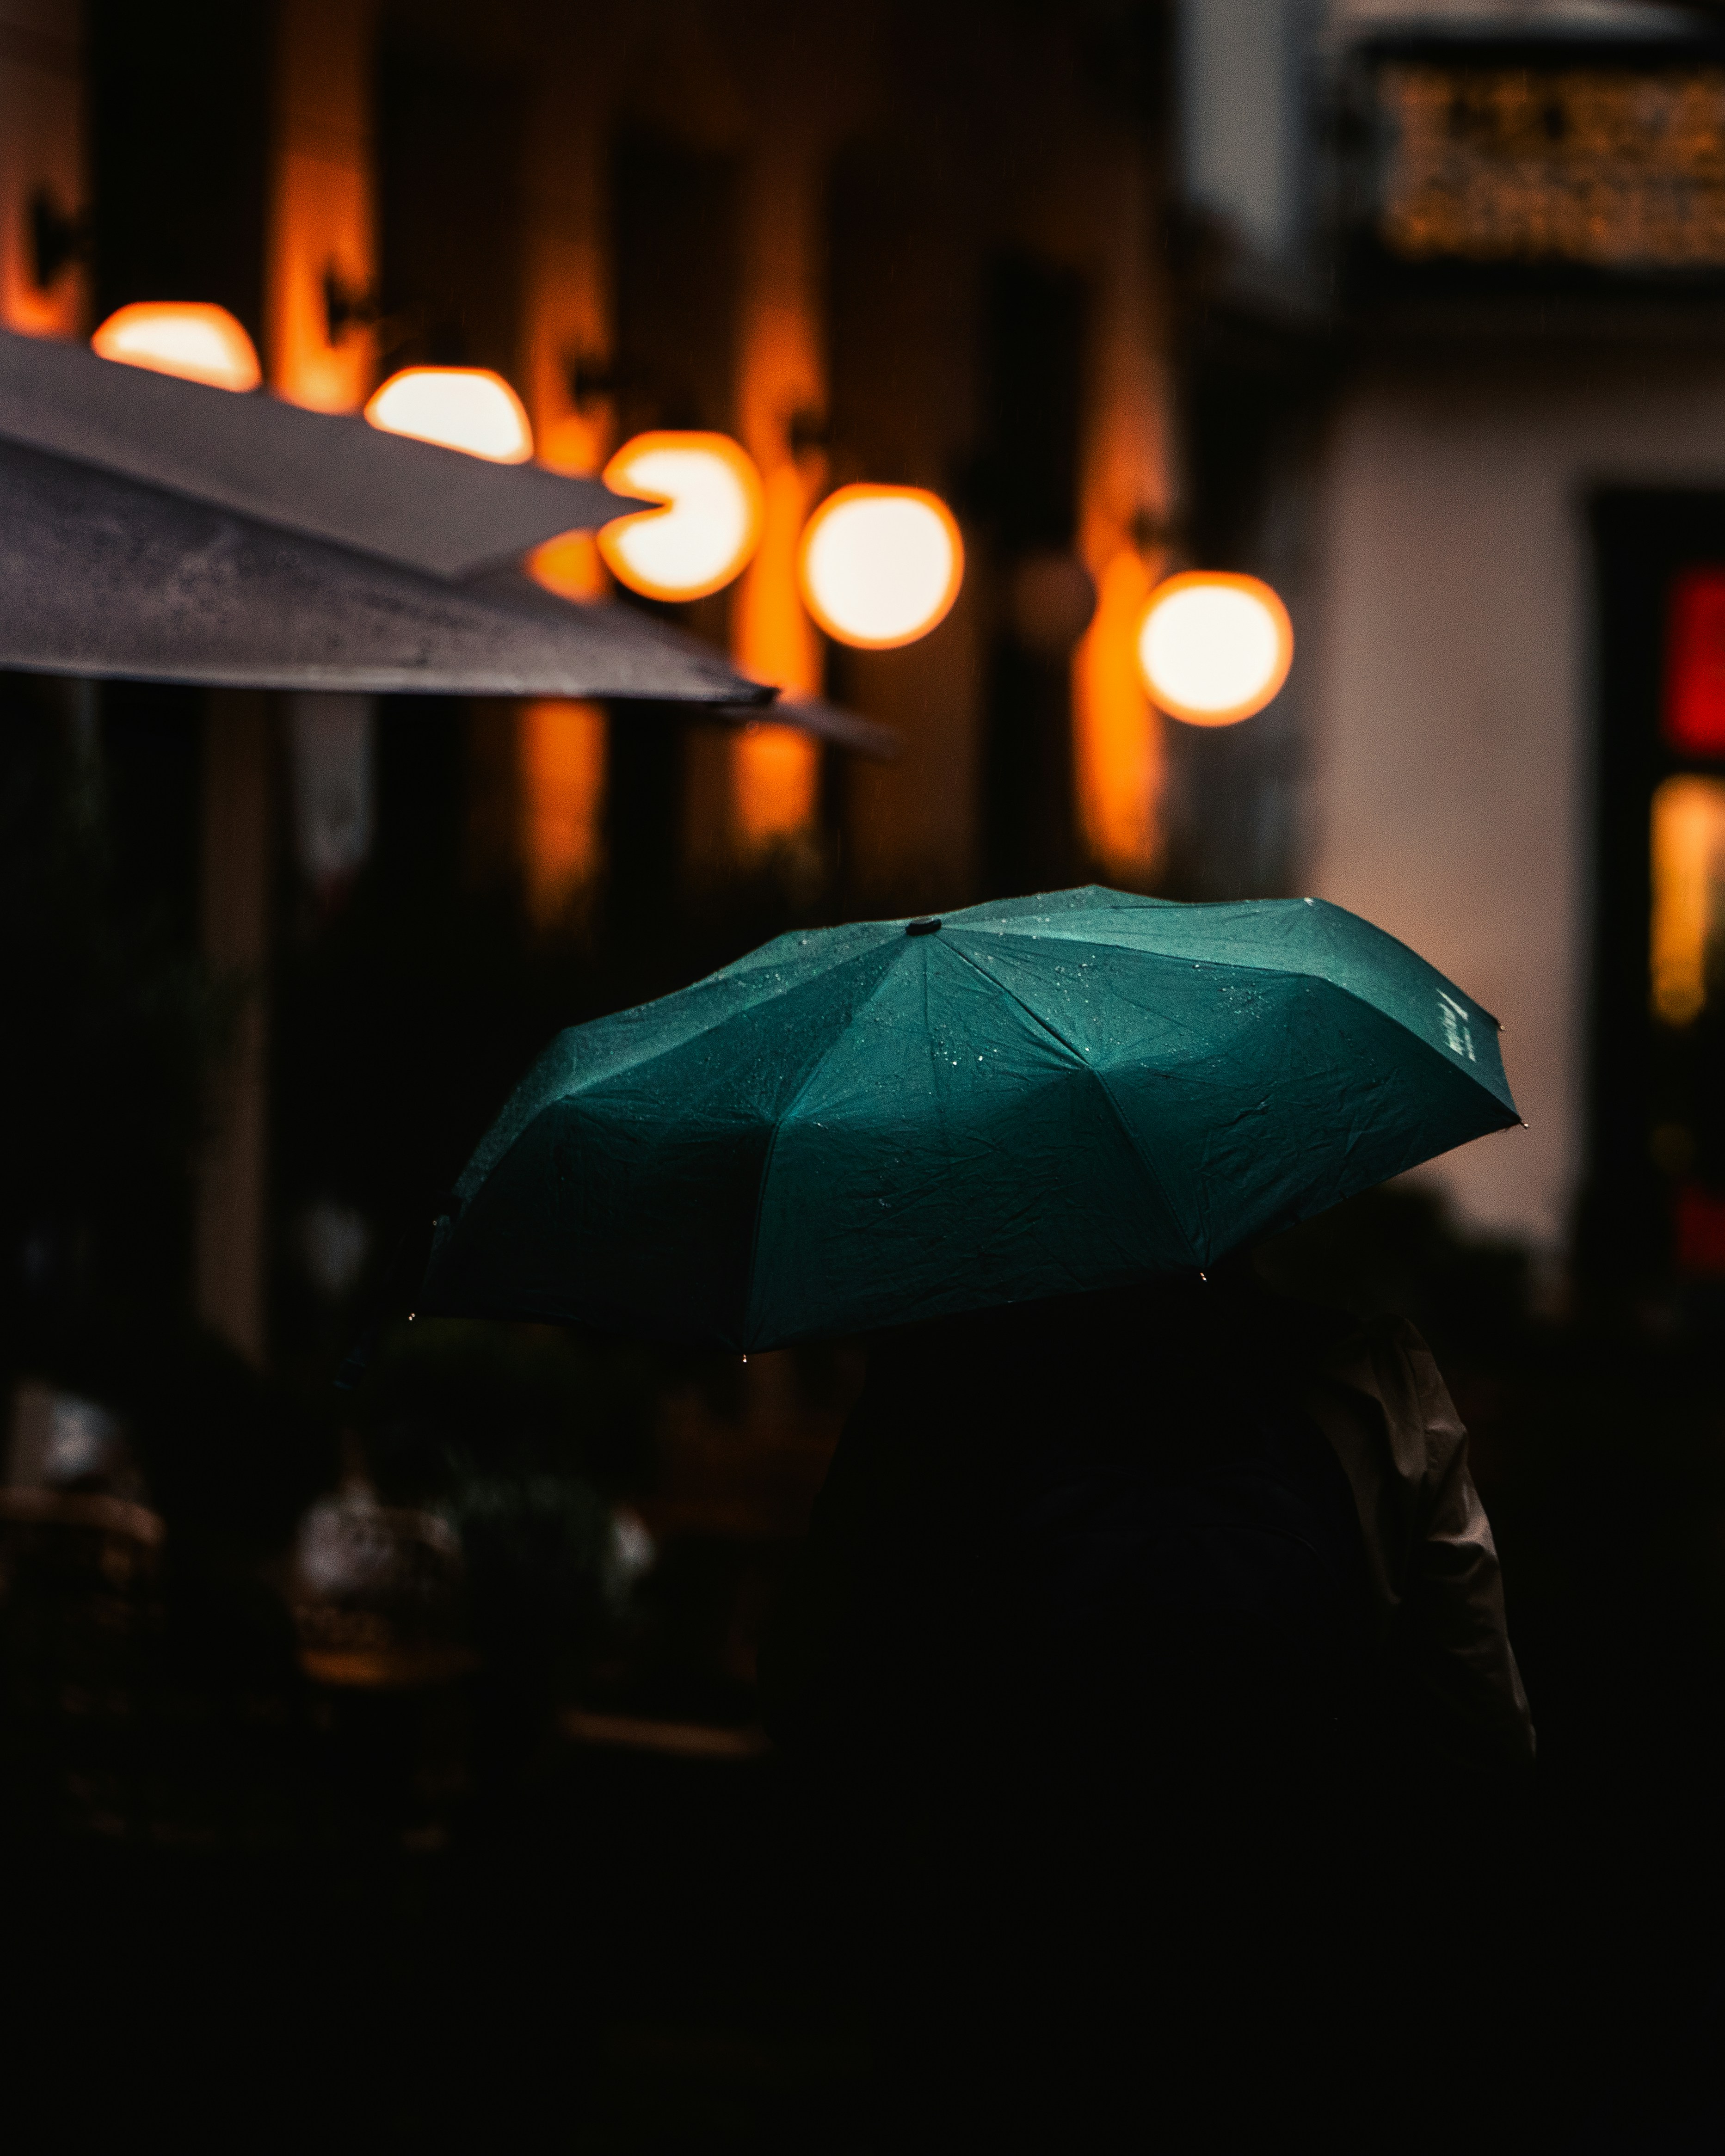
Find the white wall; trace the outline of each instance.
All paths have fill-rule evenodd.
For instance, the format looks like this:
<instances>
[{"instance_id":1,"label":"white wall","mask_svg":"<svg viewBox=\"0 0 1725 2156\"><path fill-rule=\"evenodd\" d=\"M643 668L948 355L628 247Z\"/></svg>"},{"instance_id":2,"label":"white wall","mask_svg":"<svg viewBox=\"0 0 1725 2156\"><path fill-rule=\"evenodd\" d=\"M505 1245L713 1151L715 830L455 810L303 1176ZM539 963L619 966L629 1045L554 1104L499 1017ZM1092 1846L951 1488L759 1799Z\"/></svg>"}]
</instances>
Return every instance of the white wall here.
<instances>
[{"instance_id":1,"label":"white wall","mask_svg":"<svg viewBox=\"0 0 1725 2156\"><path fill-rule=\"evenodd\" d=\"M1177 16L1183 189L1188 198L1219 216L1261 257L1275 259L1297 245L1307 131L1303 102L1305 54L1312 11L1304 0L1181 0Z\"/></svg>"},{"instance_id":2,"label":"white wall","mask_svg":"<svg viewBox=\"0 0 1725 2156\"><path fill-rule=\"evenodd\" d=\"M1309 889L1359 911L1410 943L1502 1019L1506 1066L1529 1127L1451 1153L1431 1170L1470 1222L1559 1249L1568 1236L1583 1164L1591 854L1591 592L1584 499L1596 483L1725 485L1725 357L1630 352L1589 355L1556 342L1518 359L1483 350L1367 372L1343 399L1327 459L1320 524L1323 565L1311 655L1318 719L1309 795Z\"/></svg>"}]
</instances>

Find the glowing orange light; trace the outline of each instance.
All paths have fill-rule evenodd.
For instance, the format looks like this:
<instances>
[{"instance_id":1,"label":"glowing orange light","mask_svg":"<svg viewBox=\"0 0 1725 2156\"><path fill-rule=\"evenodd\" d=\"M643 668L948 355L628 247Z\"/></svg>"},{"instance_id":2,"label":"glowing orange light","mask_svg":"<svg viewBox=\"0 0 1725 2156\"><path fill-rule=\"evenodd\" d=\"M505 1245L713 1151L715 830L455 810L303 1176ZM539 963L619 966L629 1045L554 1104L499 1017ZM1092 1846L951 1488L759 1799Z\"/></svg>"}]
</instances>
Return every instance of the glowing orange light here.
<instances>
[{"instance_id":1,"label":"glowing orange light","mask_svg":"<svg viewBox=\"0 0 1725 2156\"><path fill-rule=\"evenodd\" d=\"M237 392L252 391L261 381L261 368L252 341L241 324L224 307L206 303L139 302L123 306L102 322L91 338L92 349L101 357Z\"/></svg>"},{"instance_id":2,"label":"glowing orange light","mask_svg":"<svg viewBox=\"0 0 1725 2156\"><path fill-rule=\"evenodd\" d=\"M922 489L855 484L838 490L820 506L804 530L798 557L799 583L809 610L829 636L856 648L881 649L900 647L927 634L948 613L962 585L964 565L963 542L956 521L940 498Z\"/></svg>"},{"instance_id":3,"label":"glowing orange light","mask_svg":"<svg viewBox=\"0 0 1725 2156\"><path fill-rule=\"evenodd\" d=\"M1725 891L1725 780L1684 773L1665 779L1654 792L1651 813L1652 905L1651 923L1651 1003L1655 1016L1671 1026L1687 1026L1707 1004L1710 973L1717 984Z\"/></svg>"},{"instance_id":4,"label":"glowing orange light","mask_svg":"<svg viewBox=\"0 0 1725 2156\"><path fill-rule=\"evenodd\" d=\"M552 922L594 875L600 863L608 743L606 717L601 707L586 702L535 701L522 708L521 737L524 847L529 909L542 926Z\"/></svg>"},{"instance_id":5,"label":"glowing orange light","mask_svg":"<svg viewBox=\"0 0 1725 2156\"><path fill-rule=\"evenodd\" d=\"M599 551L595 532L577 529L547 541L528 555L526 572L544 587L569 599L588 603L602 600L609 595L613 586ZM602 422L574 413L552 420L540 429L537 448L538 460L552 471L583 477L597 474L603 462Z\"/></svg>"},{"instance_id":6,"label":"glowing orange light","mask_svg":"<svg viewBox=\"0 0 1725 2156\"><path fill-rule=\"evenodd\" d=\"M577 531L563 534L541 545L528 555L526 565L529 574L544 587L562 597L579 602L593 603L603 599L612 588L598 547L595 533Z\"/></svg>"},{"instance_id":7,"label":"glowing orange light","mask_svg":"<svg viewBox=\"0 0 1725 2156\"><path fill-rule=\"evenodd\" d=\"M753 462L734 440L714 432L654 431L633 438L612 457L602 474L606 484L619 491L663 499L666 506L604 526L598 538L605 561L619 580L644 596L665 600L689 600L720 590L742 572L758 544L764 507L761 480Z\"/></svg>"},{"instance_id":8,"label":"glowing orange light","mask_svg":"<svg viewBox=\"0 0 1725 2156\"><path fill-rule=\"evenodd\" d=\"M1285 683L1293 658L1293 630L1286 607L1271 587L1252 577L1216 572L1189 572L1168 578L1152 593L1137 634L1138 659L1145 681L1156 704L1170 716L1192 724L1223 726L1249 717L1269 705Z\"/></svg>"},{"instance_id":9,"label":"glowing orange light","mask_svg":"<svg viewBox=\"0 0 1725 2156\"><path fill-rule=\"evenodd\" d=\"M485 368L413 367L400 371L386 381L365 407L365 416L375 427L499 462L518 463L531 459L534 443L527 414L517 394L501 376Z\"/></svg>"},{"instance_id":10,"label":"glowing orange light","mask_svg":"<svg viewBox=\"0 0 1725 2156\"><path fill-rule=\"evenodd\" d=\"M1130 539L1118 533L1111 552L1103 555L1104 539L1096 546L1096 610L1071 657L1074 771L1080 820L1088 851L1112 880L1138 884L1153 873L1162 849L1158 805L1163 787L1163 723L1150 703L1137 660L1137 634L1153 583L1153 573Z\"/></svg>"},{"instance_id":11,"label":"glowing orange light","mask_svg":"<svg viewBox=\"0 0 1725 2156\"><path fill-rule=\"evenodd\" d=\"M732 613L732 656L742 671L793 696L819 696L825 647L798 598L796 564L798 544L810 495L810 475L788 457L767 471L763 480L764 518L760 543L737 594ZM821 751L817 739L791 726L754 723L730 738L734 831L747 850L756 851L808 829L817 814Z\"/></svg>"}]
</instances>

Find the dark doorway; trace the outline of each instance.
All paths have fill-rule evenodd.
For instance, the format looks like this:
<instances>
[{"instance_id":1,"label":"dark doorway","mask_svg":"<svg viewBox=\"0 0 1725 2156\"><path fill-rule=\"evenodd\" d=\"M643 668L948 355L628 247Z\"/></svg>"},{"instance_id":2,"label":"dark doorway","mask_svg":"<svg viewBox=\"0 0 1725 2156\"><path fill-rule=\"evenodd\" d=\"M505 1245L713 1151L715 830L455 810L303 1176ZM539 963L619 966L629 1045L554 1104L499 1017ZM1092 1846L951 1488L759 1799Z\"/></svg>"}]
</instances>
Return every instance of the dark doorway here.
<instances>
[{"instance_id":1,"label":"dark doorway","mask_svg":"<svg viewBox=\"0 0 1725 2156\"><path fill-rule=\"evenodd\" d=\"M986 434L978 485L1008 604L988 663L988 724L983 775L988 888L1006 895L1068 884L1081 869L1076 830L1072 762L1070 651L1026 634L1011 598L1022 578L1039 562L1069 558L1076 536L1086 292L1082 277L1065 269L1015 255L996 262L988 283L984 317L983 409Z\"/></svg>"},{"instance_id":2,"label":"dark doorway","mask_svg":"<svg viewBox=\"0 0 1725 2156\"><path fill-rule=\"evenodd\" d=\"M631 131L617 144L612 173L615 291L615 364L619 439L650 428L728 429L732 427L736 345L735 297L738 282L737 177L735 159L690 148L652 134Z\"/></svg>"},{"instance_id":3,"label":"dark doorway","mask_svg":"<svg viewBox=\"0 0 1725 2156\"><path fill-rule=\"evenodd\" d=\"M88 13L95 315L99 320L125 304L142 300L191 300L223 305L239 319L255 341L261 338L270 57L273 10L221 5L218 0L172 0L172 4L141 8L127 0L97 0Z\"/></svg>"},{"instance_id":4,"label":"dark doorway","mask_svg":"<svg viewBox=\"0 0 1725 2156\"><path fill-rule=\"evenodd\" d=\"M377 92L381 263L386 371L411 364L486 367L515 378L523 290L520 150L524 131L522 95L518 83L386 47L380 56Z\"/></svg>"}]
</instances>

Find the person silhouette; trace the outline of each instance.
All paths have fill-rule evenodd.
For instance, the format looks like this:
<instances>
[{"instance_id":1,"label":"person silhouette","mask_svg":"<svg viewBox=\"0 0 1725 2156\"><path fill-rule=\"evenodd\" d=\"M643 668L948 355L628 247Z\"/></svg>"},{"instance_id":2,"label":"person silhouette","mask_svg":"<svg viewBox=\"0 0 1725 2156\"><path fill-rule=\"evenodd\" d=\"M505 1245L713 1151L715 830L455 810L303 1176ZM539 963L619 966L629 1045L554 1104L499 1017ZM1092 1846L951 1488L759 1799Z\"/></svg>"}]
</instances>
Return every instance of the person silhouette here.
<instances>
[{"instance_id":1,"label":"person silhouette","mask_svg":"<svg viewBox=\"0 0 1725 2156\"><path fill-rule=\"evenodd\" d=\"M1364 1326L1270 1295L1243 1262L1214 1273L946 1320L873 1338L867 1375L764 1644L761 1673L768 1730L808 1778L833 1855L831 1917L865 1948L888 2146L959 2146L1114 2132L1120 2114L1154 2118L1169 2147L1255 2147L1296 2092L1338 2147L1384 2131L1384 2041L1367 2044L1396 1934L1394 1843L1421 1818L1458 1817L1458 1792L1513 1784L1534 1756L1533 1727L1507 1633L1497 1550L1466 1466L1465 1435L1425 1342L1399 1320ZM1421 1963L1434 1997L1450 1989L1430 1950Z\"/></svg>"}]
</instances>

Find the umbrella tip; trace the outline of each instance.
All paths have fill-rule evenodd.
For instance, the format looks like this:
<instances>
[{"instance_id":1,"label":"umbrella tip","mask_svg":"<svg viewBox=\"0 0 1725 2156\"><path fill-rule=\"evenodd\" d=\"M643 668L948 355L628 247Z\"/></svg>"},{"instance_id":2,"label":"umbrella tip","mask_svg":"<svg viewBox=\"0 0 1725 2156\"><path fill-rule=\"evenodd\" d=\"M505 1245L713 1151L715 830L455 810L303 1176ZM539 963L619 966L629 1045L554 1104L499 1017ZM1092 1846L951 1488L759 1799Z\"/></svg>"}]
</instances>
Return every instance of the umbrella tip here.
<instances>
[{"instance_id":1,"label":"umbrella tip","mask_svg":"<svg viewBox=\"0 0 1725 2156\"><path fill-rule=\"evenodd\" d=\"M937 932L943 924L940 916L923 916L910 921L906 925L905 933L909 937L919 937Z\"/></svg>"}]
</instances>

